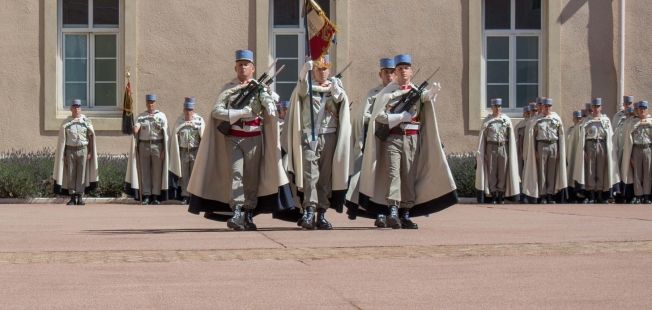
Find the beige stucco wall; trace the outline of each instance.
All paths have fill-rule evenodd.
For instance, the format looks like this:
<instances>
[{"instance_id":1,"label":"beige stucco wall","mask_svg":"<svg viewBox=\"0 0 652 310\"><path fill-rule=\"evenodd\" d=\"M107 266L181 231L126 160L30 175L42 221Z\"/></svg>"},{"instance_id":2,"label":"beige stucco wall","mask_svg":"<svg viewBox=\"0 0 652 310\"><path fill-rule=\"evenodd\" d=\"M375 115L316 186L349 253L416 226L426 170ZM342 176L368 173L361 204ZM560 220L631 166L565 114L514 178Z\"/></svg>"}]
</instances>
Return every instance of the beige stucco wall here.
<instances>
[{"instance_id":1,"label":"beige stucco wall","mask_svg":"<svg viewBox=\"0 0 652 310\"><path fill-rule=\"evenodd\" d=\"M477 132L469 131L469 106L479 103L469 102L468 33L469 0L407 1L339 0L339 17L348 15L348 27L343 27L337 59L351 59L354 63L346 77L349 97L359 103L368 89L378 84L378 59L406 52L412 55L416 68L423 70L416 79L418 83L441 65L441 69L435 79L441 82L443 88L438 98L437 110L440 132L448 152L472 151L476 146ZM197 113L207 116L220 87L233 76L233 51L242 48L256 50L257 38L256 4L266 0L245 0L227 4L221 1L207 0L180 1L168 0L139 0L137 6L137 65L131 64L132 70L137 67L138 102L142 111L142 98L146 93L157 92L160 107L172 121L180 114L183 97L191 95L197 98ZM0 16L0 95L2 99L0 106L0 151L16 148L32 150L55 146L56 132L44 130L43 54L43 17L44 3L57 0L23 0L19 1L4 1ZM561 24L561 49L557 57L561 63L561 87L559 112L568 123L571 111L579 108L592 96L601 96L606 103L605 112L610 115L615 113L617 90L618 32L618 1L598 0L560 0L561 14L556 20ZM637 100L652 99L652 81L646 76L652 69L652 61L649 56L652 46L646 24L651 9L646 0L628 0L627 5L628 20L626 92L636 95ZM127 152L128 138L115 131L101 131L98 140L100 152L120 153ZM256 53L267 53L265 47Z\"/></svg>"}]
</instances>

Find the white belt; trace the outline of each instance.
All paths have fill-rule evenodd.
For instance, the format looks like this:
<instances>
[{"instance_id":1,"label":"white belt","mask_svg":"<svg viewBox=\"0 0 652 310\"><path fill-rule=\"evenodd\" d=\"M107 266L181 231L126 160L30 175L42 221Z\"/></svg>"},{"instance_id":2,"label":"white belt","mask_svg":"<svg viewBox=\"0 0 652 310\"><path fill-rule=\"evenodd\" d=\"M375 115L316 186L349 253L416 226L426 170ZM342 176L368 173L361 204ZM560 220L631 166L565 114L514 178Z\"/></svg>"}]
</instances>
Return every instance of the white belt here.
<instances>
[{"instance_id":1,"label":"white belt","mask_svg":"<svg viewBox=\"0 0 652 310\"><path fill-rule=\"evenodd\" d=\"M321 128L317 130L316 128L315 133L317 134L321 134L334 133L338 130L337 129L336 127L327 127L325 128ZM303 133L310 134L312 134L312 130L309 128L305 128L304 130L303 128Z\"/></svg>"},{"instance_id":2,"label":"white belt","mask_svg":"<svg viewBox=\"0 0 652 310\"><path fill-rule=\"evenodd\" d=\"M231 130L239 131L244 132L260 132L261 130L260 126L245 126L244 129L241 127L236 125L232 125Z\"/></svg>"},{"instance_id":3,"label":"white belt","mask_svg":"<svg viewBox=\"0 0 652 310\"><path fill-rule=\"evenodd\" d=\"M419 125L417 124L405 123L400 126L402 126L404 130L419 130Z\"/></svg>"}]
</instances>

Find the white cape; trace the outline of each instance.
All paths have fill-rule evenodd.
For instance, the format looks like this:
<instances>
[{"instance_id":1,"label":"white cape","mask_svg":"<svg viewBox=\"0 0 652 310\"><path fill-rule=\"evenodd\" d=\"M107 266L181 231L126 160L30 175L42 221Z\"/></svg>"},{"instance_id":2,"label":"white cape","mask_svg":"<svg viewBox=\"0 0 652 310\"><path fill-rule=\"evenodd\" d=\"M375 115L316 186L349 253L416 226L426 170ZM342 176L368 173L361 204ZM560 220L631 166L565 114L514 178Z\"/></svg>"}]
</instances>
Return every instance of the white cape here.
<instances>
[{"instance_id":1,"label":"white cape","mask_svg":"<svg viewBox=\"0 0 652 310\"><path fill-rule=\"evenodd\" d=\"M65 131L67 127L73 124L73 119L71 115L62 122L59 132L55 154L55 160L53 172L54 185L53 192L60 195L68 195L68 181L67 168L63 161L65 154L66 136ZM92 136L93 144L92 156L89 163L87 163L85 181L85 193L97 188L99 179L98 172L97 145L97 141L92 123L85 115L81 114L80 117L85 123L88 130L90 132L88 136Z\"/></svg>"}]
</instances>

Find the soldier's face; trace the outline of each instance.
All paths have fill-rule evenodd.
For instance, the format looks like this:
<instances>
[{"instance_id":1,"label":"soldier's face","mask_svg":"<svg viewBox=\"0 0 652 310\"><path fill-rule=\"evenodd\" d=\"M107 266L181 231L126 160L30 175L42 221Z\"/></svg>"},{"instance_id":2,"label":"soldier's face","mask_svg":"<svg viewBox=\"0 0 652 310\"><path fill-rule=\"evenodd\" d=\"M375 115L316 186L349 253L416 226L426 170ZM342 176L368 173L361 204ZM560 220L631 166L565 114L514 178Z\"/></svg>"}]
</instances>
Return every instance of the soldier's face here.
<instances>
[{"instance_id":1,"label":"soldier's face","mask_svg":"<svg viewBox=\"0 0 652 310\"><path fill-rule=\"evenodd\" d=\"M398 84L403 85L410 81L411 77L412 77L413 73L411 66L407 64L401 64L395 67L395 73Z\"/></svg>"},{"instance_id":2,"label":"soldier's face","mask_svg":"<svg viewBox=\"0 0 652 310\"><path fill-rule=\"evenodd\" d=\"M279 112L279 116L281 119L285 119L287 113L287 109L286 107L282 107Z\"/></svg>"},{"instance_id":3,"label":"soldier's face","mask_svg":"<svg viewBox=\"0 0 652 310\"><path fill-rule=\"evenodd\" d=\"M157 106L157 105L156 101L153 101L149 100L147 101L146 102L146 106L147 110L149 113L153 113L155 110Z\"/></svg>"},{"instance_id":4,"label":"soldier's face","mask_svg":"<svg viewBox=\"0 0 652 310\"><path fill-rule=\"evenodd\" d=\"M599 116L601 111L601 105L592 105L592 109L591 109L593 116Z\"/></svg>"},{"instance_id":5,"label":"soldier's face","mask_svg":"<svg viewBox=\"0 0 652 310\"><path fill-rule=\"evenodd\" d=\"M529 112L524 112L523 114L523 118L528 118L530 116L530 112L528 111Z\"/></svg>"},{"instance_id":6,"label":"soldier's face","mask_svg":"<svg viewBox=\"0 0 652 310\"><path fill-rule=\"evenodd\" d=\"M573 120L573 121L575 125L582 119L579 117L574 117Z\"/></svg>"},{"instance_id":7,"label":"soldier's face","mask_svg":"<svg viewBox=\"0 0 652 310\"><path fill-rule=\"evenodd\" d=\"M192 119L194 116L194 109L192 109L184 108L183 112L185 120L187 121Z\"/></svg>"},{"instance_id":8,"label":"soldier's face","mask_svg":"<svg viewBox=\"0 0 652 310\"><path fill-rule=\"evenodd\" d=\"M542 109L543 104L539 103L536 104L537 111L540 115L542 112L542 111L543 107Z\"/></svg>"},{"instance_id":9,"label":"soldier's face","mask_svg":"<svg viewBox=\"0 0 652 310\"><path fill-rule=\"evenodd\" d=\"M535 108L534 110L530 110L530 117L533 116L535 116L537 114L537 110Z\"/></svg>"},{"instance_id":10,"label":"soldier's face","mask_svg":"<svg viewBox=\"0 0 652 310\"><path fill-rule=\"evenodd\" d=\"M395 69L385 68L379 72L379 76L382 80L383 86L385 86L394 81L395 79Z\"/></svg>"},{"instance_id":11,"label":"soldier's face","mask_svg":"<svg viewBox=\"0 0 652 310\"><path fill-rule=\"evenodd\" d=\"M315 66L312 71L313 73L314 79L319 83L325 83L328 78L330 74L330 68L323 68L317 67Z\"/></svg>"},{"instance_id":12,"label":"soldier's face","mask_svg":"<svg viewBox=\"0 0 652 310\"><path fill-rule=\"evenodd\" d=\"M77 105L69 107L71 112L72 112L72 117L74 118L78 118L81 113L81 106L75 106Z\"/></svg>"},{"instance_id":13,"label":"soldier's face","mask_svg":"<svg viewBox=\"0 0 652 310\"><path fill-rule=\"evenodd\" d=\"M236 61L236 64L234 68L235 71L239 80L244 81L249 79L253 77L253 75L255 72L255 67L253 63L249 61L245 60L238 60L240 61Z\"/></svg>"},{"instance_id":14,"label":"soldier's face","mask_svg":"<svg viewBox=\"0 0 652 310\"><path fill-rule=\"evenodd\" d=\"M546 116L549 115L552 110L552 107L553 106L545 104L547 105L542 105L542 114Z\"/></svg>"},{"instance_id":15,"label":"soldier's face","mask_svg":"<svg viewBox=\"0 0 652 310\"><path fill-rule=\"evenodd\" d=\"M494 115L496 115L500 113L502 109L502 106L500 105L492 105L491 108Z\"/></svg>"},{"instance_id":16,"label":"soldier's face","mask_svg":"<svg viewBox=\"0 0 652 310\"><path fill-rule=\"evenodd\" d=\"M638 111L641 118L642 118L648 114L648 108L643 107L639 107Z\"/></svg>"}]
</instances>

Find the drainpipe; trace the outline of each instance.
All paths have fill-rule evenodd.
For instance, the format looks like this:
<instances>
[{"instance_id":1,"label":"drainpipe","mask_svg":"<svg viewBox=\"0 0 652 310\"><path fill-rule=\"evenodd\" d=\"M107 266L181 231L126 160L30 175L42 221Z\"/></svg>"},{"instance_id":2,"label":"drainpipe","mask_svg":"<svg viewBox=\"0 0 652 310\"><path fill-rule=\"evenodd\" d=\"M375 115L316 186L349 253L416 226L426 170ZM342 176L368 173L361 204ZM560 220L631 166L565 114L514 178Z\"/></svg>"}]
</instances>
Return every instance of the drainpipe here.
<instances>
[{"instance_id":1,"label":"drainpipe","mask_svg":"<svg viewBox=\"0 0 652 310\"><path fill-rule=\"evenodd\" d=\"M620 25L619 30L619 67L618 96L617 100L618 106L618 110L623 110L623 105L622 105L625 88L625 32L626 28L625 17L625 4L626 0L620 0L619 7L620 11L619 16L619 21Z\"/></svg>"}]
</instances>

